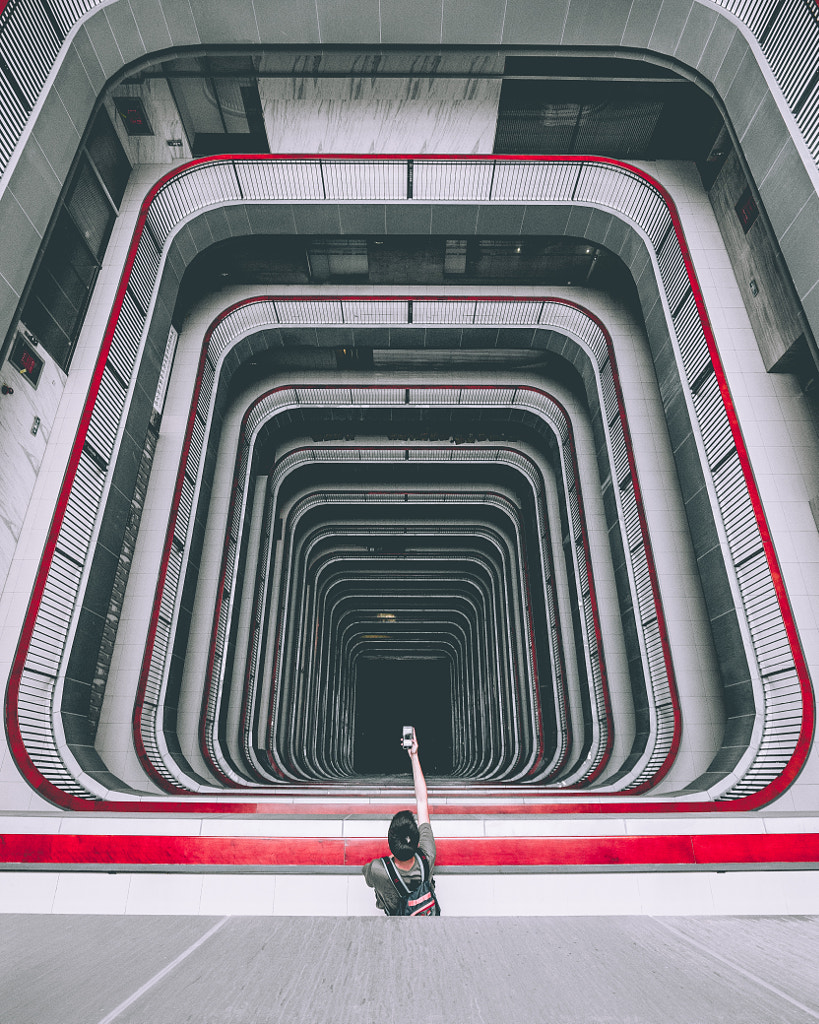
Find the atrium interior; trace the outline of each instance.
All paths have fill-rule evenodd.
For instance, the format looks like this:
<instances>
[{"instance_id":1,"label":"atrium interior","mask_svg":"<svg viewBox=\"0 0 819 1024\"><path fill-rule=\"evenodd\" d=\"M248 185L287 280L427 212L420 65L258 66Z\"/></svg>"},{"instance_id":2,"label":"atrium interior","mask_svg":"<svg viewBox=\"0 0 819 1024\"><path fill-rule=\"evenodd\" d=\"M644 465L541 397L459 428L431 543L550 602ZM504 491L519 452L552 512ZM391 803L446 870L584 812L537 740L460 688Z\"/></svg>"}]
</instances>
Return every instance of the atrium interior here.
<instances>
[{"instance_id":1,"label":"atrium interior","mask_svg":"<svg viewBox=\"0 0 819 1024\"><path fill-rule=\"evenodd\" d=\"M485 874L494 884L489 914L588 914L587 876L593 874L596 914L819 914L819 779L814 685L819 665L819 16L814 0L611 0L603 18L593 0L426 0L420 3L167 0L0 0L0 444L0 636L6 731L0 742L1 892L11 910L198 914L289 913L375 914L359 866L382 852L388 818L412 798L400 727L415 724L429 786L442 890L452 913L467 914Z\"/></svg>"}]
</instances>

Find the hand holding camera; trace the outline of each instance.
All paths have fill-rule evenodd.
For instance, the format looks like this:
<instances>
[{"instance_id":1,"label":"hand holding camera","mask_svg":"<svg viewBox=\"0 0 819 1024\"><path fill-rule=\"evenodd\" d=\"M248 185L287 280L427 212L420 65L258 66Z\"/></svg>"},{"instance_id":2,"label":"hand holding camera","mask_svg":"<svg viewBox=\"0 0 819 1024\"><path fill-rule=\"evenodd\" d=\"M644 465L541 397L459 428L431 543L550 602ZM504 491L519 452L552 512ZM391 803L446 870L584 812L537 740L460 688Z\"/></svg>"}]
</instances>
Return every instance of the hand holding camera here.
<instances>
[{"instance_id":1,"label":"hand holding camera","mask_svg":"<svg viewBox=\"0 0 819 1024\"><path fill-rule=\"evenodd\" d=\"M418 743L414 727L410 726L404 726L402 731L401 746L406 749L410 757L417 753L418 749Z\"/></svg>"}]
</instances>

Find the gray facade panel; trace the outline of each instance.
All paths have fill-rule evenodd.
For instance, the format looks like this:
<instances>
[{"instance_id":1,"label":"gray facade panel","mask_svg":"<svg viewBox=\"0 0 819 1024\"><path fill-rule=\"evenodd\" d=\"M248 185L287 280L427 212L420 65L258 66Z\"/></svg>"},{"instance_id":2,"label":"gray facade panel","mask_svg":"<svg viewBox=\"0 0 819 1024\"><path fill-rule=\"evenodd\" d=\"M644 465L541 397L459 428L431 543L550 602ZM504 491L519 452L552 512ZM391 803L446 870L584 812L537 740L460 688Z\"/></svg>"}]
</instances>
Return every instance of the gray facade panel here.
<instances>
[{"instance_id":1,"label":"gray facade panel","mask_svg":"<svg viewBox=\"0 0 819 1024\"><path fill-rule=\"evenodd\" d=\"M748 50L748 45L741 33L737 31L712 81L720 96L724 99L734 82ZM728 116L732 117L733 111L727 107Z\"/></svg>"},{"instance_id":2,"label":"gray facade panel","mask_svg":"<svg viewBox=\"0 0 819 1024\"><path fill-rule=\"evenodd\" d=\"M662 5L662 0L633 0L624 32L619 41L620 45L643 49L648 48L650 39L654 31ZM601 17L603 12L598 8Z\"/></svg>"},{"instance_id":3,"label":"gray facade panel","mask_svg":"<svg viewBox=\"0 0 819 1024\"><path fill-rule=\"evenodd\" d=\"M204 217L206 221L214 242L218 242L233 237L235 233L232 229L233 225L233 220L228 214L226 207L218 207L218 208L207 211Z\"/></svg>"},{"instance_id":4,"label":"gray facade panel","mask_svg":"<svg viewBox=\"0 0 819 1024\"><path fill-rule=\"evenodd\" d=\"M362 0L354 5L345 0L316 0L316 8L318 12L321 43L330 42L344 44L376 44L380 42L379 0Z\"/></svg>"},{"instance_id":5,"label":"gray facade panel","mask_svg":"<svg viewBox=\"0 0 819 1024\"><path fill-rule=\"evenodd\" d=\"M261 38L268 44L290 44L296 41L305 44L312 44L318 42L319 35L316 9L314 4L306 3L302 0L279 0L275 5L266 0L254 0L253 7Z\"/></svg>"},{"instance_id":6,"label":"gray facade panel","mask_svg":"<svg viewBox=\"0 0 819 1024\"><path fill-rule=\"evenodd\" d=\"M343 205L338 207L340 223L340 229L343 234L351 233L360 234L382 235L386 233L386 224L384 207L370 204L366 206L350 205Z\"/></svg>"},{"instance_id":7,"label":"gray facade panel","mask_svg":"<svg viewBox=\"0 0 819 1024\"><path fill-rule=\"evenodd\" d=\"M526 207L520 206L505 205L503 206L483 206L479 208L477 223L477 234L482 235L507 235L516 236L520 234Z\"/></svg>"},{"instance_id":8,"label":"gray facade panel","mask_svg":"<svg viewBox=\"0 0 819 1024\"><path fill-rule=\"evenodd\" d=\"M507 7L502 43L510 45L556 45L561 43L570 0L556 0L547 4L540 0L512 0Z\"/></svg>"},{"instance_id":9,"label":"gray facade panel","mask_svg":"<svg viewBox=\"0 0 819 1024\"><path fill-rule=\"evenodd\" d=\"M715 26L720 19L716 11L705 8L699 4L695 3L690 11L685 28L673 53L675 58L692 67L698 66Z\"/></svg>"},{"instance_id":10,"label":"gray facade panel","mask_svg":"<svg viewBox=\"0 0 819 1024\"><path fill-rule=\"evenodd\" d=\"M19 293L14 290L2 274L0 274L0 324L10 323L15 313L19 300Z\"/></svg>"},{"instance_id":11,"label":"gray facade panel","mask_svg":"<svg viewBox=\"0 0 819 1024\"><path fill-rule=\"evenodd\" d=\"M775 162L785 147L794 148L775 101L769 92L765 92L763 100L757 107L747 128L740 137L741 147L749 166L754 167L754 179L760 189ZM800 169L803 176L808 179L804 167L798 157L799 168L793 167L798 179Z\"/></svg>"},{"instance_id":12,"label":"gray facade panel","mask_svg":"<svg viewBox=\"0 0 819 1024\"><path fill-rule=\"evenodd\" d=\"M190 4L190 2L184 2L169 4L160 0L162 4L162 12L175 46L188 45L195 45L201 41ZM141 25L147 15L143 11L142 4L143 0L132 0L132 7L137 14L137 19ZM154 0L146 0L150 5Z\"/></svg>"},{"instance_id":13,"label":"gray facade panel","mask_svg":"<svg viewBox=\"0 0 819 1024\"><path fill-rule=\"evenodd\" d=\"M338 234L341 230L341 224L339 206L330 204L326 204L319 206L294 206L293 213L297 232L303 234Z\"/></svg>"},{"instance_id":14,"label":"gray facade panel","mask_svg":"<svg viewBox=\"0 0 819 1024\"><path fill-rule=\"evenodd\" d=\"M61 97L72 119L81 132L84 128L88 117L95 104L99 90L94 88L79 54L72 49L66 55L55 77L53 88Z\"/></svg>"},{"instance_id":15,"label":"gray facade panel","mask_svg":"<svg viewBox=\"0 0 819 1024\"><path fill-rule=\"evenodd\" d=\"M768 92L765 79L754 56L750 51L745 51L732 84L723 99L730 110L731 122L738 137L742 138Z\"/></svg>"},{"instance_id":16,"label":"gray facade panel","mask_svg":"<svg viewBox=\"0 0 819 1024\"><path fill-rule=\"evenodd\" d=\"M668 53L674 53L687 29L688 18L694 5L693 0L664 0L662 8L653 33L649 42L649 47L653 50Z\"/></svg>"},{"instance_id":17,"label":"gray facade panel","mask_svg":"<svg viewBox=\"0 0 819 1024\"><path fill-rule=\"evenodd\" d=\"M504 17L507 6L506 0L483 0L479 17L476 17L474 6L469 0L445 0L443 7L442 42L446 45L488 45L499 44L502 36Z\"/></svg>"},{"instance_id":18,"label":"gray facade panel","mask_svg":"<svg viewBox=\"0 0 819 1024\"><path fill-rule=\"evenodd\" d=\"M76 111L80 126L76 128L58 93L49 93L32 132L40 147L57 175L64 181L73 162L88 115L88 111Z\"/></svg>"},{"instance_id":19,"label":"gray facade panel","mask_svg":"<svg viewBox=\"0 0 819 1024\"><path fill-rule=\"evenodd\" d=\"M123 60L128 63L138 59L148 52L146 45L137 26L134 14L129 5L120 3L105 7L105 14Z\"/></svg>"},{"instance_id":20,"label":"gray facade panel","mask_svg":"<svg viewBox=\"0 0 819 1024\"><path fill-rule=\"evenodd\" d=\"M813 183L806 170L795 145L792 140L788 138L772 166L768 174L759 186L760 193L773 228L777 235L781 236L815 193Z\"/></svg>"},{"instance_id":21,"label":"gray facade panel","mask_svg":"<svg viewBox=\"0 0 819 1024\"><path fill-rule=\"evenodd\" d=\"M197 252L203 251L213 243L214 237L210 227L210 219L208 215L211 211L208 211L204 214L197 217L189 223L188 229L191 240Z\"/></svg>"},{"instance_id":22,"label":"gray facade panel","mask_svg":"<svg viewBox=\"0 0 819 1024\"><path fill-rule=\"evenodd\" d=\"M808 319L812 324L819 323L819 283L806 294L801 299L804 311Z\"/></svg>"},{"instance_id":23,"label":"gray facade panel","mask_svg":"<svg viewBox=\"0 0 819 1024\"><path fill-rule=\"evenodd\" d=\"M455 206L434 206L432 210L430 232L434 235L444 235L457 238L461 234L474 234L479 211L475 207Z\"/></svg>"},{"instance_id":24,"label":"gray facade panel","mask_svg":"<svg viewBox=\"0 0 819 1024\"><path fill-rule=\"evenodd\" d=\"M0 220L3 226L3 244L0 248L0 273L20 295L25 287L31 263L41 242L41 235L14 196L7 192L2 198L0 205ZM4 331L8 328L8 324L3 322Z\"/></svg>"},{"instance_id":25,"label":"gray facade panel","mask_svg":"<svg viewBox=\"0 0 819 1024\"><path fill-rule=\"evenodd\" d=\"M567 222L566 233L572 236L577 237L585 238L589 231L589 225L593 211L589 207L575 206L571 211Z\"/></svg>"},{"instance_id":26,"label":"gray facade panel","mask_svg":"<svg viewBox=\"0 0 819 1024\"><path fill-rule=\"evenodd\" d=\"M229 226L231 236L237 236L254 233L251 222L245 205L232 205L223 208L223 212Z\"/></svg>"},{"instance_id":27,"label":"gray facade panel","mask_svg":"<svg viewBox=\"0 0 819 1024\"><path fill-rule=\"evenodd\" d=\"M151 17L144 17L140 19L139 31L147 51L150 53L169 48L174 45L175 41L171 34L169 27L166 21L161 0L140 0L140 8L146 15L151 13Z\"/></svg>"},{"instance_id":28,"label":"gray facade panel","mask_svg":"<svg viewBox=\"0 0 819 1024\"><path fill-rule=\"evenodd\" d=\"M91 46L107 79L112 77L121 69L124 61L106 14L107 7L96 11L84 23Z\"/></svg>"},{"instance_id":29,"label":"gray facade panel","mask_svg":"<svg viewBox=\"0 0 819 1024\"><path fill-rule=\"evenodd\" d=\"M8 188L20 205L42 233L47 226L61 189L61 183L51 169L36 141L32 140L31 144L24 150L9 180Z\"/></svg>"},{"instance_id":30,"label":"gray facade panel","mask_svg":"<svg viewBox=\"0 0 819 1024\"><path fill-rule=\"evenodd\" d=\"M696 65L698 71L708 80L713 82L732 44L740 32L734 24L725 18L719 18L713 28L701 57Z\"/></svg>"},{"instance_id":31,"label":"gray facade panel","mask_svg":"<svg viewBox=\"0 0 819 1024\"><path fill-rule=\"evenodd\" d=\"M425 206L385 205L386 233L395 235L410 234L420 235L430 233L431 215L430 207Z\"/></svg>"},{"instance_id":32,"label":"gray facade panel","mask_svg":"<svg viewBox=\"0 0 819 1024\"><path fill-rule=\"evenodd\" d=\"M381 41L385 44L435 44L440 43L443 0L420 0L410 5L401 0L381 0Z\"/></svg>"},{"instance_id":33,"label":"gray facade panel","mask_svg":"<svg viewBox=\"0 0 819 1024\"><path fill-rule=\"evenodd\" d=\"M107 77L89 37L84 24L77 32L72 41L71 51L77 51L94 89L99 93L104 87Z\"/></svg>"},{"instance_id":34,"label":"gray facade panel","mask_svg":"<svg viewBox=\"0 0 819 1024\"><path fill-rule=\"evenodd\" d=\"M798 295L800 299L812 290L819 279L819 232L816 227L819 223L819 195L814 194L781 238L780 244Z\"/></svg>"},{"instance_id":35,"label":"gray facade panel","mask_svg":"<svg viewBox=\"0 0 819 1024\"><path fill-rule=\"evenodd\" d=\"M526 206L523 221L522 234L564 234L572 208L559 206L533 206Z\"/></svg>"},{"instance_id":36,"label":"gray facade panel","mask_svg":"<svg viewBox=\"0 0 819 1024\"><path fill-rule=\"evenodd\" d=\"M195 22L199 36L204 41L210 41L218 38L221 44L257 44L261 41L252 3L231 3L227 5L221 0L196 0L192 7Z\"/></svg>"},{"instance_id":37,"label":"gray facade panel","mask_svg":"<svg viewBox=\"0 0 819 1024\"><path fill-rule=\"evenodd\" d=\"M632 0L608 0L605 9L605 17L601 17L600 8L586 3L571 2L566 20L562 41L563 45L574 46L611 45L612 39L620 39L625 30L632 5Z\"/></svg>"},{"instance_id":38,"label":"gray facade panel","mask_svg":"<svg viewBox=\"0 0 819 1024\"><path fill-rule=\"evenodd\" d=\"M296 232L296 226L292 206L288 204L283 206L267 205L257 207L251 222L251 230L256 234L292 234Z\"/></svg>"}]
</instances>

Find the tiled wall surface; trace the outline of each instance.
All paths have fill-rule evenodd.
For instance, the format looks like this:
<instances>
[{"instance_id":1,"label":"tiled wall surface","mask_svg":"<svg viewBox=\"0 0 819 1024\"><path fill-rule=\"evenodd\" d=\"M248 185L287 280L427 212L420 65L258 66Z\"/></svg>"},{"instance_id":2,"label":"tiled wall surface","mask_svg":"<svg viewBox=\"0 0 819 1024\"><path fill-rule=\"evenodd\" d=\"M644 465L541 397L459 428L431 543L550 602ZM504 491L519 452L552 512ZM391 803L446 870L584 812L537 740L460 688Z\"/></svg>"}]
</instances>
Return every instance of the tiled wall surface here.
<instances>
[{"instance_id":1,"label":"tiled wall surface","mask_svg":"<svg viewBox=\"0 0 819 1024\"><path fill-rule=\"evenodd\" d=\"M673 916L819 914L819 871L627 873L489 874L456 874L443 872L438 875L436 889L444 914L451 916L604 916L632 915ZM0 876L0 913L73 914L288 916L382 916L361 874L308 875L271 873L262 875L121 873L43 872L1 871Z\"/></svg>"}]
</instances>

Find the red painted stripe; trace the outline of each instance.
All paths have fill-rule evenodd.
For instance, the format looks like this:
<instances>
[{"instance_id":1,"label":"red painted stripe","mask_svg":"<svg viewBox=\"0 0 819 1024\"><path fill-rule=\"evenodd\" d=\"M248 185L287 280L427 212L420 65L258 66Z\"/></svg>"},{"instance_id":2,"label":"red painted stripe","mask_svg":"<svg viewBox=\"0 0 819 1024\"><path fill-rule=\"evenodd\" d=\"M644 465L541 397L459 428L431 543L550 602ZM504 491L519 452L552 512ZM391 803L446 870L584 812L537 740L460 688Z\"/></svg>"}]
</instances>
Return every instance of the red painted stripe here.
<instances>
[{"instance_id":1,"label":"red painted stripe","mask_svg":"<svg viewBox=\"0 0 819 1024\"><path fill-rule=\"evenodd\" d=\"M719 865L819 865L819 833L738 835L726 834L680 834L661 836L486 837L437 840L437 866L458 867L553 866L584 867L658 866L703 867ZM384 854L385 840L376 838L254 837L212 837L8 834L0 837L0 863L7 865L52 865L192 867L225 866L235 867L320 866L359 866Z\"/></svg>"},{"instance_id":2,"label":"red painted stripe","mask_svg":"<svg viewBox=\"0 0 819 1024\"><path fill-rule=\"evenodd\" d=\"M668 192L649 174L624 162L603 157L575 156L528 156L506 155L473 156L436 154L423 156L340 154L327 155L257 154L241 157L244 161L298 159L312 162L330 159L345 159L352 162L409 159L463 162L467 161L595 163L619 167L649 184L663 199L668 208L681 249L737 448L790 643L801 688L803 712L799 740L787 766L778 777L757 793L726 804L700 803L684 806L701 810L748 810L763 806L786 790L802 770L809 751L815 726L815 704L812 686L762 505L724 372L676 207ZM6 722L12 753L25 779L46 798L66 808L99 807L102 802L70 797L45 780L31 760L22 741L17 714L20 678L54 548L99 384L140 235L151 201L171 180L188 173L196 166L225 160L224 155L197 159L169 172L153 186L144 200L98 361L92 379L80 429L74 447L20 638L6 694ZM682 804L659 804L666 810L680 811ZM110 809L126 811L128 804L112 802Z\"/></svg>"}]
</instances>

